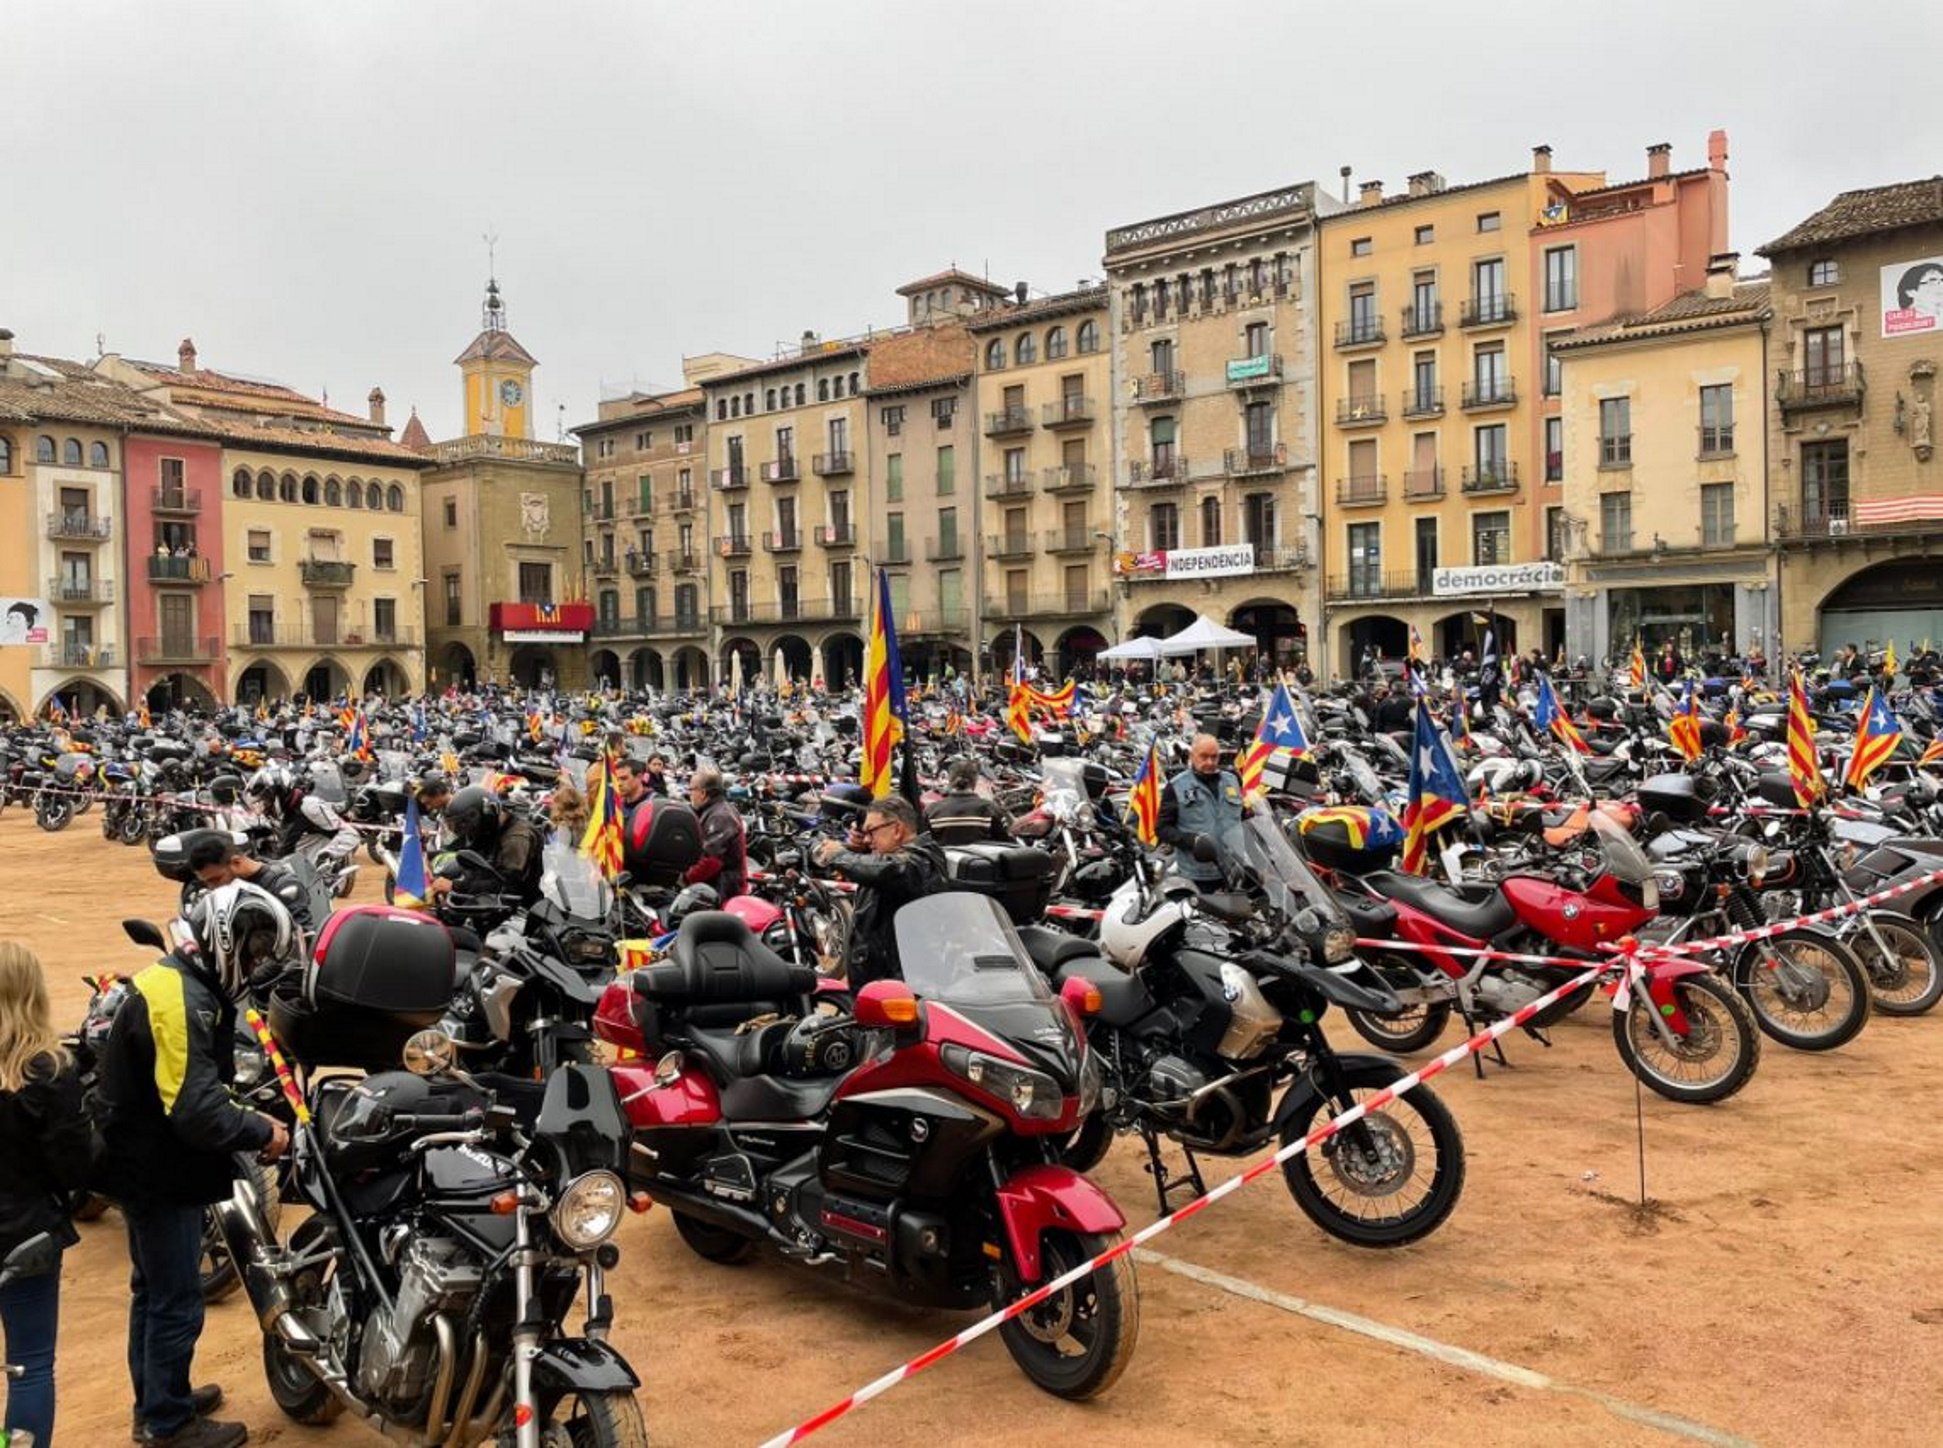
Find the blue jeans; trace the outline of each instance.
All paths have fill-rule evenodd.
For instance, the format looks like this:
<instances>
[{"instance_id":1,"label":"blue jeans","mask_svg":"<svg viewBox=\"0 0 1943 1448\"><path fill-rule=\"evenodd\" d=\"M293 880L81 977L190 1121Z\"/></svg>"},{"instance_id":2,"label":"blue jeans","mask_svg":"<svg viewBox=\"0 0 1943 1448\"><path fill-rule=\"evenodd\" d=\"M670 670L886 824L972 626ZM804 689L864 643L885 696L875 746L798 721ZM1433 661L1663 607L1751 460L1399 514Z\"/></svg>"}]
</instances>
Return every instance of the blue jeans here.
<instances>
[{"instance_id":1,"label":"blue jeans","mask_svg":"<svg viewBox=\"0 0 1943 1448\"><path fill-rule=\"evenodd\" d=\"M204 1319L200 1274L204 1212L203 1207L157 1204L123 1205L132 1263L128 1358L138 1422L156 1436L170 1436L191 1421L191 1364Z\"/></svg>"},{"instance_id":2,"label":"blue jeans","mask_svg":"<svg viewBox=\"0 0 1943 1448\"><path fill-rule=\"evenodd\" d=\"M57 1334L60 1274L58 1269L50 1273L18 1280L0 1289L0 1327L4 1327L4 1361L25 1368L24 1376L9 1381L4 1428L10 1433L25 1430L33 1435L35 1448L46 1448L50 1444L55 1415L55 1387L54 1366Z\"/></svg>"}]
</instances>

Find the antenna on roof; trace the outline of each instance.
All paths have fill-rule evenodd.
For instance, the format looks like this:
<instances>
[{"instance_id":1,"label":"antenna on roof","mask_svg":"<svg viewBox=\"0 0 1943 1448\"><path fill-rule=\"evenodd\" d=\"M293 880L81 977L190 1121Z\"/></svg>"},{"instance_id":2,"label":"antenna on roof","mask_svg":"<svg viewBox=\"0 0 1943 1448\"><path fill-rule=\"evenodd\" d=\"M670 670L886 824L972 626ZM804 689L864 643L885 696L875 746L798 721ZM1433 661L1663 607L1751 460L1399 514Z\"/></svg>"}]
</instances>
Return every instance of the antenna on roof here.
<instances>
[{"instance_id":1,"label":"antenna on roof","mask_svg":"<svg viewBox=\"0 0 1943 1448\"><path fill-rule=\"evenodd\" d=\"M95 334L96 352L97 358L105 356L105 333L99 331Z\"/></svg>"}]
</instances>

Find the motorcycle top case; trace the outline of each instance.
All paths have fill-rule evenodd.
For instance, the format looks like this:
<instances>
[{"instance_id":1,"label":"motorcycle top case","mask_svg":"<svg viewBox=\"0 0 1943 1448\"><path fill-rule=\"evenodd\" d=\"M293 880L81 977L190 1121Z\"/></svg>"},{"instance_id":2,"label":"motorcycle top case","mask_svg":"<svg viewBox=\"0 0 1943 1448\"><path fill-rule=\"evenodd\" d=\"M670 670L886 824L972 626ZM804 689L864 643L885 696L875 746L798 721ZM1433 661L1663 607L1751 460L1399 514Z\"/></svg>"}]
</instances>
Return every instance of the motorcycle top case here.
<instances>
[{"instance_id":1,"label":"motorcycle top case","mask_svg":"<svg viewBox=\"0 0 1943 1448\"><path fill-rule=\"evenodd\" d=\"M1051 899L1055 862L1050 854L1036 849L995 843L980 843L946 849L949 876L956 888L971 891L996 899L1015 924L1030 924L1040 919Z\"/></svg>"},{"instance_id":2,"label":"motorcycle top case","mask_svg":"<svg viewBox=\"0 0 1943 1448\"><path fill-rule=\"evenodd\" d=\"M1707 822L1710 807L1719 792L1713 781L1683 774L1666 774L1648 778L1642 782L1637 791L1638 804L1649 814L1660 813L1677 824L1697 824Z\"/></svg>"},{"instance_id":3,"label":"motorcycle top case","mask_svg":"<svg viewBox=\"0 0 1943 1448\"><path fill-rule=\"evenodd\" d=\"M164 878L179 884L195 883L188 863L188 856L197 844L206 839L227 838L240 849L247 848L249 842L246 836L209 828L195 828L164 837L152 846L152 860L157 870Z\"/></svg>"},{"instance_id":4,"label":"motorcycle top case","mask_svg":"<svg viewBox=\"0 0 1943 1448\"><path fill-rule=\"evenodd\" d=\"M1399 853L1405 833L1394 817L1382 809L1347 805L1312 809L1297 817L1304 850L1319 866L1349 874L1361 874L1387 868Z\"/></svg>"},{"instance_id":5,"label":"motorcycle top case","mask_svg":"<svg viewBox=\"0 0 1943 1448\"><path fill-rule=\"evenodd\" d=\"M455 952L450 936L438 922L421 914L379 905L364 905L336 912L321 932L305 974L301 998L281 990L272 1000L271 1019L274 1032L299 1059L311 1066L344 1066L376 1071L397 1067L406 1041L415 1031L438 1023L450 1003L455 987Z\"/></svg>"},{"instance_id":6,"label":"motorcycle top case","mask_svg":"<svg viewBox=\"0 0 1943 1448\"><path fill-rule=\"evenodd\" d=\"M636 805L627 817L624 831L623 865L635 885L670 889L680 885L682 875L702 857L699 822L693 809L683 801L649 798Z\"/></svg>"}]
</instances>

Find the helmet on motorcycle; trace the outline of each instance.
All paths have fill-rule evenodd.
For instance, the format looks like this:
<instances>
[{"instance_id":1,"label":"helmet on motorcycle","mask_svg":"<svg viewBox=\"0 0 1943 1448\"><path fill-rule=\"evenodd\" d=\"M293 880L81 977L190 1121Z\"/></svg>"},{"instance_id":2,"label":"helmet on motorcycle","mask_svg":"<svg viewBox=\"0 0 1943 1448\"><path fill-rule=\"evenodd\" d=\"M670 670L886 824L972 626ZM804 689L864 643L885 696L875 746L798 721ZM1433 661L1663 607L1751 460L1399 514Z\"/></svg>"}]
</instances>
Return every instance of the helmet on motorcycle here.
<instances>
[{"instance_id":1,"label":"helmet on motorcycle","mask_svg":"<svg viewBox=\"0 0 1943 1448\"><path fill-rule=\"evenodd\" d=\"M250 799L268 805L280 805L291 784L291 776L284 766L271 764L259 769L251 777L246 787L246 791Z\"/></svg>"},{"instance_id":2,"label":"helmet on motorcycle","mask_svg":"<svg viewBox=\"0 0 1943 1448\"><path fill-rule=\"evenodd\" d=\"M505 807L497 796L481 786L470 785L455 793L443 811L442 819L446 835L455 848L482 851L489 849L496 843L504 824Z\"/></svg>"},{"instance_id":3,"label":"helmet on motorcycle","mask_svg":"<svg viewBox=\"0 0 1943 1448\"><path fill-rule=\"evenodd\" d=\"M223 992L233 999L240 997L256 968L292 955L298 934L289 913L277 898L259 886L240 881L214 888L193 901L178 924L187 926L187 941L177 932L177 949L193 956L216 980Z\"/></svg>"},{"instance_id":4,"label":"helmet on motorcycle","mask_svg":"<svg viewBox=\"0 0 1943 1448\"><path fill-rule=\"evenodd\" d=\"M231 773L223 773L215 776L210 782L209 788L212 801L219 806L231 807L237 804L243 792L244 782L239 776Z\"/></svg>"}]
</instances>

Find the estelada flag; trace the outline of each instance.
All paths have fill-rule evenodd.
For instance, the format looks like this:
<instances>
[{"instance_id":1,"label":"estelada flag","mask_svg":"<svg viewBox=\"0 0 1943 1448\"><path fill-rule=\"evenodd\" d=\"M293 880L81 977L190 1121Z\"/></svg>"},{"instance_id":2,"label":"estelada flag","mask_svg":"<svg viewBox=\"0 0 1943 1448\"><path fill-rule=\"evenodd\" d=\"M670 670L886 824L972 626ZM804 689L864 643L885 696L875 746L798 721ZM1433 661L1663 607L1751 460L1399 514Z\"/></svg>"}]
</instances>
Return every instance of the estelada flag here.
<instances>
[{"instance_id":1,"label":"estelada flag","mask_svg":"<svg viewBox=\"0 0 1943 1448\"><path fill-rule=\"evenodd\" d=\"M1155 747L1151 742L1146 758L1130 792L1127 808L1136 836L1143 845L1152 848L1158 844L1158 821L1160 810L1160 768Z\"/></svg>"},{"instance_id":2,"label":"estelada flag","mask_svg":"<svg viewBox=\"0 0 1943 1448\"><path fill-rule=\"evenodd\" d=\"M1580 753L1591 754L1591 748L1560 705L1548 677L1539 674L1535 719L1540 728L1551 733L1568 746Z\"/></svg>"},{"instance_id":3,"label":"estelada flag","mask_svg":"<svg viewBox=\"0 0 1943 1448\"><path fill-rule=\"evenodd\" d=\"M1699 759L1702 753L1702 746L1699 708L1693 682L1690 678L1686 683L1686 691L1682 705L1668 724L1668 737L1684 759L1690 762Z\"/></svg>"},{"instance_id":4,"label":"estelada flag","mask_svg":"<svg viewBox=\"0 0 1943 1448\"><path fill-rule=\"evenodd\" d=\"M401 908L419 908L429 901L429 891L419 809L415 793L409 796L403 827L394 892L394 902Z\"/></svg>"},{"instance_id":5,"label":"estelada flag","mask_svg":"<svg viewBox=\"0 0 1943 1448\"><path fill-rule=\"evenodd\" d=\"M864 662L863 750L859 781L876 797L887 794L894 786L892 763L894 745L902 738L906 708L900 656L892 616L888 574L880 567L877 572L877 586Z\"/></svg>"},{"instance_id":6,"label":"estelada flag","mask_svg":"<svg viewBox=\"0 0 1943 1448\"><path fill-rule=\"evenodd\" d=\"M1820 771L1815 742L1815 729L1800 671L1796 669L1790 674L1786 742L1789 773L1798 805L1806 810L1822 797L1825 787Z\"/></svg>"},{"instance_id":7,"label":"estelada flag","mask_svg":"<svg viewBox=\"0 0 1943 1448\"><path fill-rule=\"evenodd\" d=\"M1642 641L1636 636L1629 663L1629 678L1632 688L1644 688L1647 676L1647 665L1643 650Z\"/></svg>"},{"instance_id":8,"label":"estelada flag","mask_svg":"<svg viewBox=\"0 0 1943 1448\"><path fill-rule=\"evenodd\" d=\"M1849 788L1859 791L1864 788L1870 775L1893 755L1902 737L1900 725L1885 696L1872 687L1864 702L1845 779Z\"/></svg>"},{"instance_id":9,"label":"estelada flag","mask_svg":"<svg viewBox=\"0 0 1943 1448\"><path fill-rule=\"evenodd\" d=\"M1260 789L1264 766L1277 750L1286 750L1298 757L1307 756L1309 744L1285 684L1279 682L1263 714L1252 743L1237 764L1244 798Z\"/></svg>"},{"instance_id":10,"label":"estelada flag","mask_svg":"<svg viewBox=\"0 0 1943 1448\"><path fill-rule=\"evenodd\" d=\"M1423 873L1427 864L1429 835L1464 814L1468 808L1467 791L1438 735L1426 705L1421 700L1417 706L1403 823L1405 831L1402 864L1406 872Z\"/></svg>"}]
</instances>

